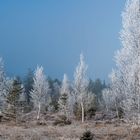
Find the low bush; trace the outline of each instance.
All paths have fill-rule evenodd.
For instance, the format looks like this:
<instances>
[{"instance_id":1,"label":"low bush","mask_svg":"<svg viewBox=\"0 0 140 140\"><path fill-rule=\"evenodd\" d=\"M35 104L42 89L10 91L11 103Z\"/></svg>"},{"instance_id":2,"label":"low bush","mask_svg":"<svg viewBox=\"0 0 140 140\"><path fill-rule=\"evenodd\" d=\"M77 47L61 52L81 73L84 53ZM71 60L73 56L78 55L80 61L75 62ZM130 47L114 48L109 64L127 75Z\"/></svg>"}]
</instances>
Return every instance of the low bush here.
<instances>
[{"instance_id":1,"label":"low bush","mask_svg":"<svg viewBox=\"0 0 140 140\"><path fill-rule=\"evenodd\" d=\"M93 137L94 139L94 135L88 130L86 130L83 134L81 138L79 139L82 140L94 140Z\"/></svg>"},{"instance_id":2,"label":"low bush","mask_svg":"<svg viewBox=\"0 0 140 140\"><path fill-rule=\"evenodd\" d=\"M68 119L67 118L65 115L62 115L58 116L58 117L53 124L56 125L62 126L66 125L70 125L71 123L72 122Z\"/></svg>"}]
</instances>

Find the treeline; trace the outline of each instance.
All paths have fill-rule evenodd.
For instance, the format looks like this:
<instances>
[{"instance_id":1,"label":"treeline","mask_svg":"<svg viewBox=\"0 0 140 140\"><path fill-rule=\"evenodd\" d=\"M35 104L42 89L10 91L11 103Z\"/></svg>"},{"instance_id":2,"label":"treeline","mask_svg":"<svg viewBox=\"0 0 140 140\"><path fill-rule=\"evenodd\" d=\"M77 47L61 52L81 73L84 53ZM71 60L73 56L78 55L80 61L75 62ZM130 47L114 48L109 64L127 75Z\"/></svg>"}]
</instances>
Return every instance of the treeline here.
<instances>
[{"instance_id":1,"label":"treeline","mask_svg":"<svg viewBox=\"0 0 140 140\"><path fill-rule=\"evenodd\" d=\"M44 73L44 70L42 66L36 68L36 70L34 71L30 69L28 71L24 78L20 78L19 76L12 78L7 78L6 74L5 74L3 61L1 58L0 63L0 106L1 112L5 113L9 113L16 118L32 111L36 112L36 119L40 119L40 115L48 112L61 114L61 115L65 116L66 120L77 119L81 119L83 123L86 118L92 118L95 114L95 113L100 107L100 103L102 99L102 90L107 87L106 82L99 79L93 80L89 79L86 74L87 70L87 65L84 60L84 57L81 53L80 57L80 61L75 70L74 75L74 81L70 81L65 73L62 82L58 79L52 79L51 77L47 77Z\"/></svg>"},{"instance_id":2,"label":"treeline","mask_svg":"<svg viewBox=\"0 0 140 140\"><path fill-rule=\"evenodd\" d=\"M21 78L18 76L15 77L20 80L20 83L24 86L26 95L26 99L28 103L31 101L31 97L30 92L33 88L33 84L34 70L30 69L28 69L27 74L22 78ZM102 90L108 87L108 86L105 81L104 79L103 81L99 78L95 79L96 80L89 79L88 88L88 92L90 92L94 93L99 100L101 100L102 96ZM62 81L56 78L54 79L49 76L47 78L51 92L51 94L50 92L51 96L57 97L57 93L58 95L59 97L60 92L59 94L59 90L62 85Z\"/></svg>"}]
</instances>

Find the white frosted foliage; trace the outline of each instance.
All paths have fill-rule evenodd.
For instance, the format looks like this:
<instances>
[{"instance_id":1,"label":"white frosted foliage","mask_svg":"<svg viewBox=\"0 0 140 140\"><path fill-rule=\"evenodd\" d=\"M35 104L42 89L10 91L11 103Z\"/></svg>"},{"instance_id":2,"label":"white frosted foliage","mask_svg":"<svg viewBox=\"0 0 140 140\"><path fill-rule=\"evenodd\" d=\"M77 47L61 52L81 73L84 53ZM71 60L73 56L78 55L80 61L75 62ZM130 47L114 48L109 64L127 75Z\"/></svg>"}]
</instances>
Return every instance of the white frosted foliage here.
<instances>
[{"instance_id":1,"label":"white frosted foliage","mask_svg":"<svg viewBox=\"0 0 140 140\"><path fill-rule=\"evenodd\" d=\"M84 60L84 57L82 53L80 56L80 61L77 67L76 66L76 70L74 74L74 86L76 98L77 102L80 104L81 108L82 116L81 116L82 118L82 122L84 122L85 110L85 106L84 104L87 98L88 94L87 88L88 86L88 82L89 82L86 73L87 75L87 70L88 66L86 64Z\"/></svg>"},{"instance_id":2,"label":"white frosted foliage","mask_svg":"<svg viewBox=\"0 0 140 140\"><path fill-rule=\"evenodd\" d=\"M120 35L121 40L122 44L123 47L117 52L115 57L116 63L117 68L112 72L111 77L111 87L110 89L112 94L115 98L115 103L118 109L120 107L122 108L126 118L130 120L134 120L138 124L140 120L140 0L127 0L124 12L122 14L122 29ZM106 96L105 98L108 100Z\"/></svg>"},{"instance_id":3,"label":"white frosted foliage","mask_svg":"<svg viewBox=\"0 0 140 140\"><path fill-rule=\"evenodd\" d=\"M40 117L40 112L43 107L47 104L47 100L49 89L49 85L47 81L46 77L43 70L43 69L42 65L41 67L37 67L37 68L35 72L34 77L33 81L34 79L33 90L31 92L32 101L33 101L35 107L38 111L37 119L41 118Z\"/></svg>"}]
</instances>

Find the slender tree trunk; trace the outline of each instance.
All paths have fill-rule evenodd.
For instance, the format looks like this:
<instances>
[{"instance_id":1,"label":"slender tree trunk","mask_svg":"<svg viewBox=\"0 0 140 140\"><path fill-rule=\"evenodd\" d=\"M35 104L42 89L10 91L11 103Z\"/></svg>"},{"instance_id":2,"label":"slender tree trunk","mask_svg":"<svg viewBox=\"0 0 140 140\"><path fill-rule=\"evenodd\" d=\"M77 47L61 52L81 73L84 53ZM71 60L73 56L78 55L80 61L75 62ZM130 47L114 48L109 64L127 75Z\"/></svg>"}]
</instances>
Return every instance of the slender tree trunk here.
<instances>
[{"instance_id":1,"label":"slender tree trunk","mask_svg":"<svg viewBox=\"0 0 140 140\"><path fill-rule=\"evenodd\" d=\"M140 125L140 98L138 94L138 125Z\"/></svg>"},{"instance_id":2,"label":"slender tree trunk","mask_svg":"<svg viewBox=\"0 0 140 140\"><path fill-rule=\"evenodd\" d=\"M39 102L38 109L37 120L41 119L40 118L40 112L41 106Z\"/></svg>"},{"instance_id":3,"label":"slender tree trunk","mask_svg":"<svg viewBox=\"0 0 140 140\"><path fill-rule=\"evenodd\" d=\"M109 111L108 106L107 104L106 107L107 113Z\"/></svg>"},{"instance_id":4,"label":"slender tree trunk","mask_svg":"<svg viewBox=\"0 0 140 140\"><path fill-rule=\"evenodd\" d=\"M119 120L119 112L116 101L115 100L115 105L117 117Z\"/></svg>"},{"instance_id":5,"label":"slender tree trunk","mask_svg":"<svg viewBox=\"0 0 140 140\"><path fill-rule=\"evenodd\" d=\"M84 106L82 101L81 103L82 115L82 123L84 123Z\"/></svg>"}]
</instances>

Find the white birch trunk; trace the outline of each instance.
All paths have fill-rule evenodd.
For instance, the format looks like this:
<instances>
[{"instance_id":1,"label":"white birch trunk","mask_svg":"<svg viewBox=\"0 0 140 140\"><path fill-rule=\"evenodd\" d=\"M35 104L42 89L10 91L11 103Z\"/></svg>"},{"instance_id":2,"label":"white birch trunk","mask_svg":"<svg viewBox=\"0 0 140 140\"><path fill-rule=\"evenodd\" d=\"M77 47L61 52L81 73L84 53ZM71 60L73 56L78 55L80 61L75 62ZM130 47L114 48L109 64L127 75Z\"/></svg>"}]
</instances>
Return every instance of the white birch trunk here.
<instances>
[{"instance_id":1,"label":"white birch trunk","mask_svg":"<svg viewBox=\"0 0 140 140\"><path fill-rule=\"evenodd\" d=\"M84 123L84 106L82 101L81 103L82 115L82 123Z\"/></svg>"},{"instance_id":2,"label":"white birch trunk","mask_svg":"<svg viewBox=\"0 0 140 140\"><path fill-rule=\"evenodd\" d=\"M40 118L40 115L41 105L39 102L38 109L37 120L41 119Z\"/></svg>"}]
</instances>

